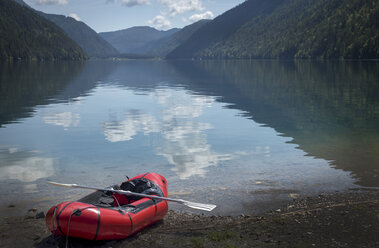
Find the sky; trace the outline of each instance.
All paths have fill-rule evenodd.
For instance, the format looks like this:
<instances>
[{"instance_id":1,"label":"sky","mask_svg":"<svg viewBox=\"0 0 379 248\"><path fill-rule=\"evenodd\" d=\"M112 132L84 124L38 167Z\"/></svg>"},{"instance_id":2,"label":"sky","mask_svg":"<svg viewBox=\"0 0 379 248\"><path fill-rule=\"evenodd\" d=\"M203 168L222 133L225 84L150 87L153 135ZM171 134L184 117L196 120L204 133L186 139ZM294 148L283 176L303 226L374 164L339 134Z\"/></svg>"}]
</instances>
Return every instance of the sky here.
<instances>
[{"instance_id":1,"label":"sky","mask_svg":"<svg viewBox=\"0 0 379 248\"><path fill-rule=\"evenodd\" d=\"M102 32L119 30L136 26L149 26L154 27L160 30L165 30L176 27L181 28L202 19L211 19L238 5L245 0L23 0L29 5L35 9L52 14L61 14L66 16L70 16L85 23L97 32Z\"/></svg>"}]
</instances>

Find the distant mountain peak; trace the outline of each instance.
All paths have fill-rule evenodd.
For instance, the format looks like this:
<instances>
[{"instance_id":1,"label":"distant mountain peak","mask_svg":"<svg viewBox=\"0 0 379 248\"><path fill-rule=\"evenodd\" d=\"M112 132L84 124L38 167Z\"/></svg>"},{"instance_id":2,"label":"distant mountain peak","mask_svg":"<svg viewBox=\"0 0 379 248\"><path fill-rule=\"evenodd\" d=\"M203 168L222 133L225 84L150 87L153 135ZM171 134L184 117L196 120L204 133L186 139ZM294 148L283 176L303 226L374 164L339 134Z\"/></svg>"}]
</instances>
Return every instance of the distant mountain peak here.
<instances>
[{"instance_id":1,"label":"distant mountain peak","mask_svg":"<svg viewBox=\"0 0 379 248\"><path fill-rule=\"evenodd\" d=\"M146 54L147 50L146 45L154 40L158 40L171 35L179 31L180 30L175 28L165 31L161 31L149 26L136 26L129 28L115 31L107 32L103 32L99 33L102 37L115 47L120 53L139 54Z\"/></svg>"}]
</instances>

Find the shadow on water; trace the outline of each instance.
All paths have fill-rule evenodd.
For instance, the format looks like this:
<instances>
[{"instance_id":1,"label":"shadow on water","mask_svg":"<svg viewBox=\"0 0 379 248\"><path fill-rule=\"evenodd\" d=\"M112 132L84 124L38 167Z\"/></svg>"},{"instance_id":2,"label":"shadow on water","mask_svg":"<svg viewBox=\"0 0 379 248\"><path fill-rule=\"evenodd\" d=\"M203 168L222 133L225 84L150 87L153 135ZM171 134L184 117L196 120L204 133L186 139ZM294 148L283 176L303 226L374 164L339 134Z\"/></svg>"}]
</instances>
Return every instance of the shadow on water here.
<instances>
[{"instance_id":1,"label":"shadow on water","mask_svg":"<svg viewBox=\"0 0 379 248\"><path fill-rule=\"evenodd\" d=\"M245 111L245 116L259 123L273 128L284 136L293 138L292 143L296 144L310 156L326 159L336 168L351 171L353 176L358 180L358 184L365 186L378 186L379 158L379 62L316 62L302 61L290 62L268 61L204 61L202 62L176 62L172 65L188 79L191 90L204 94L220 96L219 101L229 103L228 107Z\"/></svg>"},{"instance_id":2,"label":"shadow on water","mask_svg":"<svg viewBox=\"0 0 379 248\"><path fill-rule=\"evenodd\" d=\"M39 105L45 105L60 102L66 102L71 101L77 97L84 95L89 91L95 87L97 83L105 78L114 68L111 63L101 63L97 61L84 62L72 61L62 61L58 62L32 62L0 63L0 127L9 123L16 122L20 119L32 116L35 107Z\"/></svg>"},{"instance_id":3,"label":"shadow on water","mask_svg":"<svg viewBox=\"0 0 379 248\"><path fill-rule=\"evenodd\" d=\"M72 62L73 63L49 63L32 62L28 63L8 63L0 64L0 115L0 127L5 124L12 122L20 118L30 117L33 111L33 107L39 105L48 104L50 99L66 86L82 69L85 64Z\"/></svg>"}]
</instances>

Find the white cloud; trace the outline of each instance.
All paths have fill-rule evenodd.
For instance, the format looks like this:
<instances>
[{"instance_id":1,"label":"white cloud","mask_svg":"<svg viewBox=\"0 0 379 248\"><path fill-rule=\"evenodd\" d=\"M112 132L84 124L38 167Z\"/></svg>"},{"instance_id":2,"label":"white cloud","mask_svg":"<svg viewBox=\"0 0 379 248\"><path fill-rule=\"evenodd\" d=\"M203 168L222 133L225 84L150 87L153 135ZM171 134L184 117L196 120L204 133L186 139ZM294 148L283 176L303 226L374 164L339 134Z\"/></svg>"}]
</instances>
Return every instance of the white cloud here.
<instances>
[{"instance_id":1,"label":"white cloud","mask_svg":"<svg viewBox=\"0 0 379 248\"><path fill-rule=\"evenodd\" d=\"M56 5L54 4L63 5L68 4L68 1L66 0L37 0L36 3L38 5Z\"/></svg>"},{"instance_id":2,"label":"white cloud","mask_svg":"<svg viewBox=\"0 0 379 248\"><path fill-rule=\"evenodd\" d=\"M120 1L121 5L128 7L131 7L143 5L148 5L150 4L150 0L106 0L106 3L119 3Z\"/></svg>"},{"instance_id":3,"label":"white cloud","mask_svg":"<svg viewBox=\"0 0 379 248\"><path fill-rule=\"evenodd\" d=\"M121 5L129 7L132 7L142 5L146 5L150 4L150 1L148 0L122 0L121 3Z\"/></svg>"},{"instance_id":4,"label":"white cloud","mask_svg":"<svg viewBox=\"0 0 379 248\"><path fill-rule=\"evenodd\" d=\"M70 16L68 17L71 17L77 21L81 21L81 20L77 14L73 13L72 13L68 15Z\"/></svg>"},{"instance_id":5,"label":"white cloud","mask_svg":"<svg viewBox=\"0 0 379 248\"><path fill-rule=\"evenodd\" d=\"M199 14L195 14L190 17L189 18L190 21L194 22L204 19L211 19L215 16L214 15L211 11L206 11L206 12Z\"/></svg>"},{"instance_id":6,"label":"white cloud","mask_svg":"<svg viewBox=\"0 0 379 248\"><path fill-rule=\"evenodd\" d=\"M170 16L173 16L187 12L194 11L199 11L203 10L202 4L201 0L158 0L158 2L168 7Z\"/></svg>"},{"instance_id":7,"label":"white cloud","mask_svg":"<svg viewBox=\"0 0 379 248\"><path fill-rule=\"evenodd\" d=\"M162 29L169 28L171 25L170 21L165 17L161 15L159 15L157 16L151 20L147 21L148 24L153 26L158 29Z\"/></svg>"}]
</instances>

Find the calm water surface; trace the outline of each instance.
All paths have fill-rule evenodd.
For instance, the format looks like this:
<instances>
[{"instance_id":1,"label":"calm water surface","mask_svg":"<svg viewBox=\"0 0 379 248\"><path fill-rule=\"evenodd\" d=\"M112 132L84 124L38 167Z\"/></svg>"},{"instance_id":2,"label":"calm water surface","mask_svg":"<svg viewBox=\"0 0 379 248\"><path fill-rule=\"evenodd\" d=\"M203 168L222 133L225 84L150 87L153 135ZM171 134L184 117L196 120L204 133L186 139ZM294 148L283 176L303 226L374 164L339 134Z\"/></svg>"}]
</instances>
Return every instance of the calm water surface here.
<instances>
[{"instance_id":1,"label":"calm water surface","mask_svg":"<svg viewBox=\"0 0 379 248\"><path fill-rule=\"evenodd\" d=\"M0 65L0 184L1 214L19 213L31 207L47 209L49 205L65 200L72 200L84 195L89 191L60 189L48 185L47 180L101 186L106 186L121 182L125 177L147 172L158 172L168 179L170 196L196 201L219 204L216 213L223 214L256 213L271 207L277 202L302 194L314 194L330 191L339 191L362 186L379 187L379 62L325 62L231 61L91 61L85 63L73 62L15 64ZM185 210L172 204L173 209Z\"/></svg>"}]
</instances>

